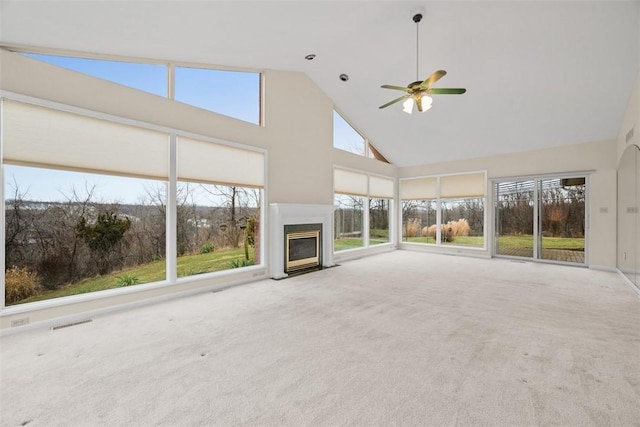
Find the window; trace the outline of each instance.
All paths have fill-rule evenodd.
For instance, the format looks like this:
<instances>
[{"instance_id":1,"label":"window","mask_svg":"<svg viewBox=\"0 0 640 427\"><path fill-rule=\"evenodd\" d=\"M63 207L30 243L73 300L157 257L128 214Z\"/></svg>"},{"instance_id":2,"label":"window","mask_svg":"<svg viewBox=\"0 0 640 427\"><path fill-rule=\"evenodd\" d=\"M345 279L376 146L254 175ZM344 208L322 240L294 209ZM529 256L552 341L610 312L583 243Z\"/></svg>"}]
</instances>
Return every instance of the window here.
<instances>
[{"instance_id":1,"label":"window","mask_svg":"<svg viewBox=\"0 0 640 427\"><path fill-rule=\"evenodd\" d=\"M251 72L227 71L203 68L175 67L175 100L214 112L232 117L255 124L260 124L260 73Z\"/></svg>"},{"instance_id":2,"label":"window","mask_svg":"<svg viewBox=\"0 0 640 427\"><path fill-rule=\"evenodd\" d=\"M435 244L437 233L437 200L402 200L402 240L406 242Z\"/></svg>"},{"instance_id":3,"label":"window","mask_svg":"<svg viewBox=\"0 0 640 427\"><path fill-rule=\"evenodd\" d=\"M335 214L334 235L334 250L339 251L347 249L359 248L390 242L390 208L394 193L394 181L388 178L373 176L358 172L335 168L334 177L335 204L337 208ZM364 234L368 228L368 234Z\"/></svg>"},{"instance_id":4,"label":"window","mask_svg":"<svg viewBox=\"0 0 640 427\"><path fill-rule=\"evenodd\" d=\"M259 264L260 220L264 174L264 157L261 152L190 138L106 119L18 101L1 99L3 185L5 226L4 261L5 306L161 281L175 283L176 278ZM177 177L169 176L169 163L175 155ZM167 229L169 219L176 222L176 229Z\"/></svg>"},{"instance_id":5,"label":"window","mask_svg":"<svg viewBox=\"0 0 640 427\"><path fill-rule=\"evenodd\" d=\"M5 206L5 265L6 305L28 302L145 283L165 280L165 225L164 206L153 194L156 189L162 192L166 190L164 183L159 181L20 166L6 165Z\"/></svg>"},{"instance_id":6,"label":"window","mask_svg":"<svg viewBox=\"0 0 640 427\"><path fill-rule=\"evenodd\" d=\"M260 190L254 188L186 182L179 181L178 186L177 209L177 276L182 277L248 266L261 263L256 258L255 244L259 238L256 223L260 217Z\"/></svg>"},{"instance_id":7,"label":"window","mask_svg":"<svg viewBox=\"0 0 640 427\"><path fill-rule=\"evenodd\" d=\"M390 199L372 198L369 201L369 244L371 245L385 243L389 242L389 223Z\"/></svg>"},{"instance_id":8,"label":"window","mask_svg":"<svg viewBox=\"0 0 640 427\"><path fill-rule=\"evenodd\" d=\"M177 273L180 277L259 264L254 249L259 239L259 231L256 225L260 217L261 193L264 177L264 159L261 153L234 147L219 145L207 141L184 137L177 137L177 171L178 175L176 240L178 260ZM215 159L216 167L211 168L211 159Z\"/></svg>"},{"instance_id":9,"label":"window","mask_svg":"<svg viewBox=\"0 0 640 427\"><path fill-rule=\"evenodd\" d=\"M459 246L484 247L484 198L465 198L463 199L450 199L442 200L441 210L442 214L441 243Z\"/></svg>"},{"instance_id":10,"label":"window","mask_svg":"<svg viewBox=\"0 0 640 427\"><path fill-rule=\"evenodd\" d=\"M261 91L261 73L178 66L174 67L173 79L169 80L168 65L139 62L133 62L32 53L20 53L24 56L143 91L169 98L168 88L173 86L173 99L196 107L251 123L260 125Z\"/></svg>"},{"instance_id":11,"label":"window","mask_svg":"<svg viewBox=\"0 0 640 427\"><path fill-rule=\"evenodd\" d=\"M168 79L167 66L155 64L117 61L50 55L27 53L22 55L51 64L120 84L157 95L167 97Z\"/></svg>"},{"instance_id":12,"label":"window","mask_svg":"<svg viewBox=\"0 0 640 427\"><path fill-rule=\"evenodd\" d=\"M365 198L357 195L349 195L335 194L334 204L338 207L335 212L334 231L334 248L335 252L347 249L359 248L364 246L364 210Z\"/></svg>"},{"instance_id":13,"label":"window","mask_svg":"<svg viewBox=\"0 0 640 427\"><path fill-rule=\"evenodd\" d=\"M333 115L333 146L338 149L362 156L376 159L385 163L389 163L380 152L371 145L369 141L353 128L339 113L334 110Z\"/></svg>"},{"instance_id":14,"label":"window","mask_svg":"<svg viewBox=\"0 0 640 427\"><path fill-rule=\"evenodd\" d=\"M169 144L169 134L4 99L2 103L3 125L2 131L5 208L5 305L165 280L165 220L163 203L168 171L166 155ZM141 164L136 160L142 157L149 160Z\"/></svg>"},{"instance_id":15,"label":"window","mask_svg":"<svg viewBox=\"0 0 640 427\"><path fill-rule=\"evenodd\" d=\"M485 173L470 173L468 174L447 175L419 178L405 179L401 181L402 219L403 241L413 243L475 247L484 247L484 236L485 206L484 191L486 184Z\"/></svg>"}]
</instances>

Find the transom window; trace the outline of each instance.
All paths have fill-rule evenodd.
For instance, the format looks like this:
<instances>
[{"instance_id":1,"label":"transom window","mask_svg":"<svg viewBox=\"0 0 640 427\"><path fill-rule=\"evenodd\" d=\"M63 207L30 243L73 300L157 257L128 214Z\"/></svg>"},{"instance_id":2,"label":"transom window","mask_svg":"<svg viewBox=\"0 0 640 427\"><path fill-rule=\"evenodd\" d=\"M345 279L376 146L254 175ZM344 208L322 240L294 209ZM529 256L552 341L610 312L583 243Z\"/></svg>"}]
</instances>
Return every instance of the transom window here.
<instances>
[{"instance_id":1,"label":"transom window","mask_svg":"<svg viewBox=\"0 0 640 427\"><path fill-rule=\"evenodd\" d=\"M334 110L333 115L333 146L338 149L358 155L375 159L387 163L389 163L375 147L364 137L349 124L338 112Z\"/></svg>"},{"instance_id":2,"label":"transom window","mask_svg":"<svg viewBox=\"0 0 640 427\"><path fill-rule=\"evenodd\" d=\"M201 67L188 67L170 64L110 60L23 52L24 56L143 91L176 100L196 107L258 125L261 123L261 74L256 72L225 70ZM172 66L173 74L168 72Z\"/></svg>"}]
</instances>

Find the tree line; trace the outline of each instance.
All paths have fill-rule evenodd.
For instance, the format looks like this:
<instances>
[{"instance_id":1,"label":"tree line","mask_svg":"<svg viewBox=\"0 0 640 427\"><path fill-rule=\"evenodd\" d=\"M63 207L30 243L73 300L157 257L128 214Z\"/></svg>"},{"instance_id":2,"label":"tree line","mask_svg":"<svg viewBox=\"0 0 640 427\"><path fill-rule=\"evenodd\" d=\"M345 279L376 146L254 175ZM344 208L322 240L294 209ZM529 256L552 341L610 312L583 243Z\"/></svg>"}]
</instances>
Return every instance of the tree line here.
<instances>
[{"instance_id":1,"label":"tree line","mask_svg":"<svg viewBox=\"0 0 640 427\"><path fill-rule=\"evenodd\" d=\"M81 192L74 189L60 202L34 201L15 183L8 185L11 193L5 202L5 269L16 267L37 274L39 285L45 289L53 289L87 278L150 262L164 259L166 254L166 187L162 185L146 188L145 193L136 204L123 204L99 200L94 187L87 187ZM177 224L177 256L206 252L218 249L238 247L244 240L245 229L253 234L246 240L253 243L260 227L252 226L259 215L260 191L246 188L182 183L178 188L176 216ZM211 205L203 206L197 202L196 192L203 195L203 191L210 194Z\"/></svg>"}]
</instances>

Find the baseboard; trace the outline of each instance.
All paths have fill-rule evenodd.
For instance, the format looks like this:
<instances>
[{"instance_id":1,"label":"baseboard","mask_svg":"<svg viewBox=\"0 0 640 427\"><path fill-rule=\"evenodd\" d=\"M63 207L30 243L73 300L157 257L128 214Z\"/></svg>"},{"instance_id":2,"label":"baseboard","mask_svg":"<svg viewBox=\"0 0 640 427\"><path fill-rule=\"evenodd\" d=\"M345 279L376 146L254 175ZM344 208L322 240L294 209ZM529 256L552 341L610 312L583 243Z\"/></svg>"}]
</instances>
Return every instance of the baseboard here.
<instances>
[{"instance_id":1,"label":"baseboard","mask_svg":"<svg viewBox=\"0 0 640 427\"><path fill-rule=\"evenodd\" d=\"M629 288L633 291L636 296L640 299L640 288L637 287L623 272L616 268L615 271L617 271Z\"/></svg>"},{"instance_id":2,"label":"baseboard","mask_svg":"<svg viewBox=\"0 0 640 427\"><path fill-rule=\"evenodd\" d=\"M617 272L618 270L616 267L600 265L588 265L588 268L591 269L600 271Z\"/></svg>"},{"instance_id":3,"label":"baseboard","mask_svg":"<svg viewBox=\"0 0 640 427\"><path fill-rule=\"evenodd\" d=\"M107 315L113 313L134 309L163 302L192 296L209 292L215 292L261 280L268 279L267 273L251 278L246 278L224 283L218 283L206 286L141 299L122 304L116 304L91 310L84 311L64 316L54 317L18 326L8 327L0 329L0 337L29 331L39 329L52 329L57 327L75 324L86 323L93 320L98 317Z\"/></svg>"}]
</instances>

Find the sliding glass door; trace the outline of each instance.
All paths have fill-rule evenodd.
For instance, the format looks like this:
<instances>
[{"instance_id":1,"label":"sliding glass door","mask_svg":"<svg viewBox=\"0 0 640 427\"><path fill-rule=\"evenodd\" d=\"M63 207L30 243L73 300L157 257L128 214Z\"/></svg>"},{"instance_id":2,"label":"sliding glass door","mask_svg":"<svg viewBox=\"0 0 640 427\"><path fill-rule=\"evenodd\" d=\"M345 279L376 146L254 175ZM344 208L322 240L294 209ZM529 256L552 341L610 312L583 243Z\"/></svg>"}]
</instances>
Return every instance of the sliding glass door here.
<instances>
[{"instance_id":1,"label":"sliding glass door","mask_svg":"<svg viewBox=\"0 0 640 427\"><path fill-rule=\"evenodd\" d=\"M563 263L585 264L585 244L586 180L584 176L560 178L543 177L523 180L513 180L496 182L494 188L495 218L494 255L500 256L541 260Z\"/></svg>"},{"instance_id":2,"label":"sliding glass door","mask_svg":"<svg viewBox=\"0 0 640 427\"><path fill-rule=\"evenodd\" d=\"M533 181L510 181L496 184L494 196L496 200L495 254L499 255L530 258L534 257L534 210L535 189Z\"/></svg>"},{"instance_id":3,"label":"sliding glass door","mask_svg":"<svg viewBox=\"0 0 640 427\"><path fill-rule=\"evenodd\" d=\"M539 259L585 264L585 246L584 242L585 230L585 195L586 185L584 176L576 178L552 179L540 180L538 193L540 202L539 225Z\"/></svg>"}]
</instances>

